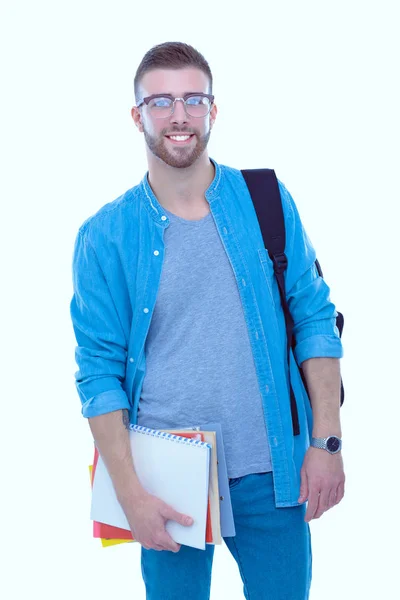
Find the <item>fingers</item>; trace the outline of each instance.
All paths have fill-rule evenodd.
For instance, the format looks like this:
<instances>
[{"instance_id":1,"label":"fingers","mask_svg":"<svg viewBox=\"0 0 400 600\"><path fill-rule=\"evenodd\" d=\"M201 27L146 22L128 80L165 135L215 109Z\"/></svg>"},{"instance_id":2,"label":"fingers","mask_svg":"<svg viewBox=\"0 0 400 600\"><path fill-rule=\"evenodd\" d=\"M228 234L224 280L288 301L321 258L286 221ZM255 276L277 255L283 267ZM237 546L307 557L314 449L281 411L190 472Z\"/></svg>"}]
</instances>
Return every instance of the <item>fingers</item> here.
<instances>
[{"instance_id":1,"label":"fingers","mask_svg":"<svg viewBox=\"0 0 400 600\"><path fill-rule=\"evenodd\" d=\"M175 553L179 552L181 545L174 542L174 540L165 532L163 532L167 535L157 535L157 541L153 540L149 545L143 543L142 545L145 549L150 550L150 549L158 551L171 551Z\"/></svg>"},{"instance_id":2,"label":"fingers","mask_svg":"<svg viewBox=\"0 0 400 600\"><path fill-rule=\"evenodd\" d=\"M162 550L166 550L174 552L178 552L181 546L175 542L165 529L161 532L159 532L154 536L153 540L156 545L160 546Z\"/></svg>"},{"instance_id":3,"label":"fingers","mask_svg":"<svg viewBox=\"0 0 400 600\"><path fill-rule=\"evenodd\" d=\"M155 550L160 551L170 551L176 553L180 551L181 546L180 544L176 544L174 548L157 545L154 548Z\"/></svg>"},{"instance_id":4,"label":"fingers","mask_svg":"<svg viewBox=\"0 0 400 600\"><path fill-rule=\"evenodd\" d=\"M340 503L344 496L344 482L341 482L336 488L332 488L329 497L329 504L328 509L332 508L336 505Z\"/></svg>"},{"instance_id":5,"label":"fingers","mask_svg":"<svg viewBox=\"0 0 400 600\"><path fill-rule=\"evenodd\" d=\"M189 526L193 524L193 520L190 516L180 513L171 507L166 504L161 512L162 516L168 519L175 521L184 526Z\"/></svg>"},{"instance_id":6,"label":"fingers","mask_svg":"<svg viewBox=\"0 0 400 600\"><path fill-rule=\"evenodd\" d=\"M336 497L336 504L339 504L342 499L343 499L344 495L344 488L345 484L343 480L338 486L337 488Z\"/></svg>"},{"instance_id":7,"label":"fingers","mask_svg":"<svg viewBox=\"0 0 400 600\"><path fill-rule=\"evenodd\" d=\"M167 504L166 503L161 512L162 517L166 520L173 520L185 526L189 526L193 524L193 518L187 515L180 513ZM179 552L181 546L174 541L164 528L162 542L166 549L175 552ZM161 542L157 539L158 543Z\"/></svg>"},{"instance_id":8,"label":"fingers","mask_svg":"<svg viewBox=\"0 0 400 600\"><path fill-rule=\"evenodd\" d=\"M336 488L326 489L312 489L309 495L308 505L305 517L305 521L308 522L313 519L317 519L321 517L323 513L339 503L343 499L344 493L344 482L341 482Z\"/></svg>"},{"instance_id":9,"label":"fingers","mask_svg":"<svg viewBox=\"0 0 400 600\"><path fill-rule=\"evenodd\" d=\"M305 519L306 522L310 522L314 517L314 516L318 509L319 499L319 490L315 488L314 488L310 490L308 497L308 504Z\"/></svg>"},{"instance_id":10,"label":"fingers","mask_svg":"<svg viewBox=\"0 0 400 600\"><path fill-rule=\"evenodd\" d=\"M308 482L306 472L302 470L301 473L301 478L300 495L298 501L300 503L302 503L306 501L308 497Z\"/></svg>"},{"instance_id":11,"label":"fingers","mask_svg":"<svg viewBox=\"0 0 400 600\"><path fill-rule=\"evenodd\" d=\"M180 545L175 542L174 541L171 537L168 542L167 540L165 544L165 549L171 551L175 553L179 552L180 548Z\"/></svg>"},{"instance_id":12,"label":"fingers","mask_svg":"<svg viewBox=\"0 0 400 600\"><path fill-rule=\"evenodd\" d=\"M187 515L180 513L167 504L162 502L159 504L159 512L158 514L159 518L157 526L153 531L153 534L151 540L147 545L142 545L147 549L153 549L159 551L165 550L174 552L175 553L179 552L181 545L176 543L169 534L165 528L165 522L168 520L173 520L184 526L189 526L193 524L193 519Z\"/></svg>"},{"instance_id":13,"label":"fingers","mask_svg":"<svg viewBox=\"0 0 400 600\"><path fill-rule=\"evenodd\" d=\"M333 488L332 488L329 495L328 506L328 510L337 504L337 489Z\"/></svg>"},{"instance_id":14,"label":"fingers","mask_svg":"<svg viewBox=\"0 0 400 600\"><path fill-rule=\"evenodd\" d=\"M165 550L165 548L157 544L154 544L154 546L147 546L143 545L144 548L149 550L150 549L156 550L157 551L161 551Z\"/></svg>"},{"instance_id":15,"label":"fingers","mask_svg":"<svg viewBox=\"0 0 400 600\"><path fill-rule=\"evenodd\" d=\"M305 521L309 523L312 519L316 519L322 516L323 513L329 508L330 494L331 489L318 489L318 487L315 487L310 490L307 509L305 517Z\"/></svg>"},{"instance_id":16,"label":"fingers","mask_svg":"<svg viewBox=\"0 0 400 600\"><path fill-rule=\"evenodd\" d=\"M323 489L319 491L318 500L318 506L313 518L316 519L320 518L324 512L328 510L329 507L330 489L326 490L327 489Z\"/></svg>"}]
</instances>

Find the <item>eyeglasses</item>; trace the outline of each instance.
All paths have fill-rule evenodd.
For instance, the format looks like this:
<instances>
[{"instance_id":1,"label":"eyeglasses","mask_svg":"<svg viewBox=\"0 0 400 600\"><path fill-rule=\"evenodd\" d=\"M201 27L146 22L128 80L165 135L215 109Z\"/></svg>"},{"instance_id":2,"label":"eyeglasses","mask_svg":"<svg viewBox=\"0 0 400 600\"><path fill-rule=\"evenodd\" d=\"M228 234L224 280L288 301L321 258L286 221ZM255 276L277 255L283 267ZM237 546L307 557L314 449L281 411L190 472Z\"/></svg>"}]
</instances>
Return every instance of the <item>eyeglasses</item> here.
<instances>
[{"instance_id":1,"label":"eyeglasses","mask_svg":"<svg viewBox=\"0 0 400 600\"><path fill-rule=\"evenodd\" d=\"M143 98L141 102L137 104L137 108L146 103L151 115L151 116L157 119L161 119L170 117L174 111L176 101L179 100L183 102L186 114L191 117L200 118L209 115L215 96L201 93L197 93L195 94L185 94L183 98L173 98L173 96L168 94L153 95Z\"/></svg>"}]
</instances>

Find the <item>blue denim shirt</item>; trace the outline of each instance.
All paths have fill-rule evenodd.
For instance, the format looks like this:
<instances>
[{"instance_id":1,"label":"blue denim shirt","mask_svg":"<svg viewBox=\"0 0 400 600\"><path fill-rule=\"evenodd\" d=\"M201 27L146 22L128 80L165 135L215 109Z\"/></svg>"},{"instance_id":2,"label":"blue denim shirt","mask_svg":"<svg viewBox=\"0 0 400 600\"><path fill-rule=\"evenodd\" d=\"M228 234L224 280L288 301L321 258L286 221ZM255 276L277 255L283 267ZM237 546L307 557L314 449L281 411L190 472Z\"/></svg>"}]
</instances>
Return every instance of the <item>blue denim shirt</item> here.
<instances>
[{"instance_id":1,"label":"blue denim shirt","mask_svg":"<svg viewBox=\"0 0 400 600\"><path fill-rule=\"evenodd\" d=\"M300 484L300 471L312 428L312 416L310 406L297 365L312 357L342 357L342 345L335 322L336 310L329 297L329 288L315 268L316 254L303 227L293 200L283 184L279 182L286 228L286 251L288 266L285 276L288 302L295 324L294 333L296 340L295 356L291 355L290 375L299 413L300 435L293 436L288 381L285 322L272 265L264 245L257 218L249 192L240 171L212 161L215 167L215 176L205 195L236 278L251 344L265 416L273 469L276 507L296 506ZM144 347L157 296L164 257L163 235L170 222L151 189L147 173L141 183L101 209L81 225L76 239L73 260L73 277L74 293L71 304L71 315L77 343L76 356L78 367L76 383L84 417L91 417L120 409L129 409L131 423L137 423L137 414L146 364Z\"/></svg>"}]
</instances>

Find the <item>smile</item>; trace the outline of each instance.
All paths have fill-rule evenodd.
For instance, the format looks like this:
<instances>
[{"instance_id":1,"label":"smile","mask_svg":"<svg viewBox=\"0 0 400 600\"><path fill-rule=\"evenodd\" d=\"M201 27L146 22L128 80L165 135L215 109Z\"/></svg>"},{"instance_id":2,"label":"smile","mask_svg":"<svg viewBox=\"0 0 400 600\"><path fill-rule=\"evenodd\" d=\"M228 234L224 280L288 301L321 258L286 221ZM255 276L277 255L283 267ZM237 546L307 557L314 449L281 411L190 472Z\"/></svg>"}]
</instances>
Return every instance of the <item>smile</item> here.
<instances>
[{"instance_id":1,"label":"smile","mask_svg":"<svg viewBox=\"0 0 400 600\"><path fill-rule=\"evenodd\" d=\"M194 134L189 134L187 135L174 135L166 136L169 140L175 144L181 145L186 144L190 141L193 136L194 138Z\"/></svg>"}]
</instances>

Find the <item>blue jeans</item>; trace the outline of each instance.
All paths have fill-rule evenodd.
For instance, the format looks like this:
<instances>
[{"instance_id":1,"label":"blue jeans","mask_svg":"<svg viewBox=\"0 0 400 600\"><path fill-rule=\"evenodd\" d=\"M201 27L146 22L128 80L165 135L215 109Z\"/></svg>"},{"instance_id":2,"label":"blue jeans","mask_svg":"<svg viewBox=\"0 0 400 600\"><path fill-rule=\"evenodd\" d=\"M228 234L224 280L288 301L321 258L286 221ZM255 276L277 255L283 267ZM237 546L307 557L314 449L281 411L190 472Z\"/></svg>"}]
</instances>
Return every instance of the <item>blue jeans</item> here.
<instances>
[{"instance_id":1,"label":"blue jeans","mask_svg":"<svg viewBox=\"0 0 400 600\"><path fill-rule=\"evenodd\" d=\"M243 584L244 597L248 600L308 600L311 580L311 543L309 525L304 520L306 505L286 508L276 508L274 503L273 480L272 472L249 475L230 480L231 498L236 531L236 536L223 539L237 563ZM141 565L147 600L175 600L186 597L192 600L208 600L210 596L211 577L214 545L206 545L205 551L182 545L178 553L141 549Z\"/></svg>"}]
</instances>

